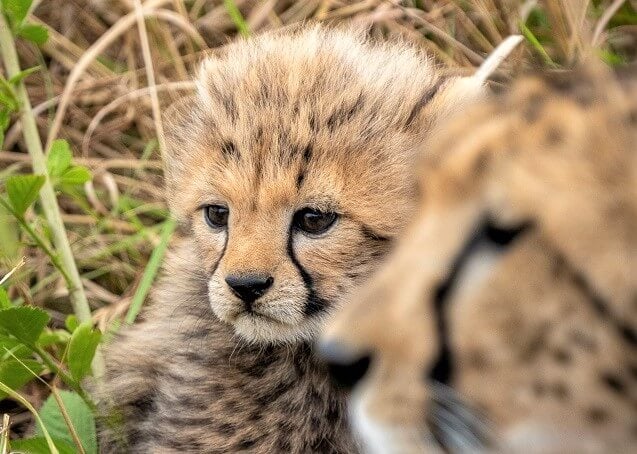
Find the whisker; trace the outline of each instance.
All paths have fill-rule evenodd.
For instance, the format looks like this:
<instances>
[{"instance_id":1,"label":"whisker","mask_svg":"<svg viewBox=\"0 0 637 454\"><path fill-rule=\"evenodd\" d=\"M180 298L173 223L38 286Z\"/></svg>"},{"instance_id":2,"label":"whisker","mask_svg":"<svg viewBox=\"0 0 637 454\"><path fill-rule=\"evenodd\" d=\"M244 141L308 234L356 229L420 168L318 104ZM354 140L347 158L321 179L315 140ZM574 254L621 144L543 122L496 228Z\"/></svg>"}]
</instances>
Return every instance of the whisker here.
<instances>
[{"instance_id":1,"label":"whisker","mask_svg":"<svg viewBox=\"0 0 637 454\"><path fill-rule=\"evenodd\" d=\"M427 417L432 432L442 445L454 451L469 451L494 446L494 433L484 417L467 405L453 389L439 382L433 382L430 386L432 393L431 408Z\"/></svg>"}]
</instances>

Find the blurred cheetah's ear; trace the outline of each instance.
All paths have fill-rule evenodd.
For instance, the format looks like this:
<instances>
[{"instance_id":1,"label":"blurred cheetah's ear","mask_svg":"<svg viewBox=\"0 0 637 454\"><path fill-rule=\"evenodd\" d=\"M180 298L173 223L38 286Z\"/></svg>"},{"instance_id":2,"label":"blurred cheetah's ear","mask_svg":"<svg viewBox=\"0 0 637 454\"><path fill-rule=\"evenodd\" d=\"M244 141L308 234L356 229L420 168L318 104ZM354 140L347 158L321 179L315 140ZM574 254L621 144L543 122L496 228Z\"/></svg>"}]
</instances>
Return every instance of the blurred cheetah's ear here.
<instances>
[{"instance_id":1,"label":"blurred cheetah's ear","mask_svg":"<svg viewBox=\"0 0 637 454\"><path fill-rule=\"evenodd\" d=\"M431 89L436 91L432 94L428 95L428 102L417 105L412 113L412 123L417 124L426 124L429 128L434 127L450 117L453 114L462 110L486 95L486 89L484 84L473 77L453 77L445 79L441 79L438 84Z\"/></svg>"},{"instance_id":2,"label":"blurred cheetah's ear","mask_svg":"<svg viewBox=\"0 0 637 454\"><path fill-rule=\"evenodd\" d=\"M511 35L502 41L484 61L473 76L451 78L438 85L438 90L428 97L432 100L422 109L426 114L426 118L432 118L434 124L444 120L451 114L465 108L470 104L480 99L486 95L485 82L518 45L524 39L519 35Z\"/></svg>"}]
</instances>

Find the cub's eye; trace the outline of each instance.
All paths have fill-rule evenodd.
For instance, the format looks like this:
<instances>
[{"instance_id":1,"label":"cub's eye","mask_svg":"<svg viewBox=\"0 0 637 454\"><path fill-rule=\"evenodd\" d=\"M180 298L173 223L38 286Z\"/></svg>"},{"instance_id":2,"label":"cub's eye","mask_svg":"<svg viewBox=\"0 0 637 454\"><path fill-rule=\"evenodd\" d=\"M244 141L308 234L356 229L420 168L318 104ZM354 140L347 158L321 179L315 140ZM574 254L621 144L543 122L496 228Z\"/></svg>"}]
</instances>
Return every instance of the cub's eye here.
<instances>
[{"instance_id":1,"label":"cub's eye","mask_svg":"<svg viewBox=\"0 0 637 454\"><path fill-rule=\"evenodd\" d=\"M229 212L228 208L223 206L217 205L204 206L203 210L205 219L209 226L215 228L226 227L228 220Z\"/></svg>"},{"instance_id":2,"label":"cub's eye","mask_svg":"<svg viewBox=\"0 0 637 454\"><path fill-rule=\"evenodd\" d=\"M305 208L295 212L293 219L293 226L305 232L312 234L319 234L325 232L335 221L337 217L337 214L333 212L323 212L309 208Z\"/></svg>"}]
</instances>

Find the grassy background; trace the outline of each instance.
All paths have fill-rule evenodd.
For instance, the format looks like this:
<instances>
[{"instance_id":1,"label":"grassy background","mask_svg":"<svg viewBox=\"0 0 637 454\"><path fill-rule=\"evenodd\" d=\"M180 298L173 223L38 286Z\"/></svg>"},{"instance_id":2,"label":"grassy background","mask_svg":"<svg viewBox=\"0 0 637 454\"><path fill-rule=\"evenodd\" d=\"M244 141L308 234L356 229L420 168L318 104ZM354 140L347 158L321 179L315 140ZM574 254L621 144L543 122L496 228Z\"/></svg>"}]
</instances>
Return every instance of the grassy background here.
<instances>
[{"instance_id":1,"label":"grassy background","mask_svg":"<svg viewBox=\"0 0 637 454\"><path fill-rule=\"evenodd\" d=\"M162 166L150 93L156 87L161 108L190 88L190 75L200 59L213 49L254 34L308 20L337 24L351 22L370 27L371 34L380 38L399 36L428 52L445 71L468 74L508 35L521 32L526 39L494 76L499 82L534 67L568 68L576 64L585 51L593 46L595 54L612 66L633 62L637 48L637 1L539 0L423 0L403 1L375 0L353 1L319 0L287 1L145 0L144 4L146 20L142 29L133 9L138 0L42 0L33 10L29 20L47 26L50 38L40 48L26 41L17 42L22 69L37 65L41 69L25 81L36 115L41 138L66 138L71 145L76 163L90 167L94 180L78 190L61 193L58 202L94 317L103 331L123 317L133 301L142 302L156 273L155 262L148 267L150 254L165 242L166 210L162 192ZM25 257L25 262L6 283L12 301L45 308L52 317L52 327L63 326L66 316L72 312L65 284L40 249L33 247L7 214L0 212L0 279ZM21 133L21 123L13 118L0 153L0 187L10 174L32 171ZM32 415L15 401L0 401L0 413L11 413L13 436L20 436L32 428ZM20 392L38 409L47 395L47 389L34 381ZM37 224L36 211L29 214Z\"/></svg>"}]
</instances>

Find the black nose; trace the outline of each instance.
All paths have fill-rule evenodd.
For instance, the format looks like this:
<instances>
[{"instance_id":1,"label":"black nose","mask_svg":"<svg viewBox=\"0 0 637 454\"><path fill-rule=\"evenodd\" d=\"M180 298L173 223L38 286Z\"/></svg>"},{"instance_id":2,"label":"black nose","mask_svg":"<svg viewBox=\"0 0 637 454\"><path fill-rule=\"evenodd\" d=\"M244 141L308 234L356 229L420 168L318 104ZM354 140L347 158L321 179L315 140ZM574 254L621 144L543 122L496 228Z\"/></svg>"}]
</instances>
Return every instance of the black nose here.
<instances>
[{"instance_id":1,"label":"black nose","mask_svg":"<svg viewBox=\"0 0 637 454\"><path fill-rule=\"evenodd\" d=\"M365 353L356 353L348 349L341 343L334 341L320 343L318 347L318 351L321 357L326 361L330 375L336 383L345 388L349 389L353 387L366 375L372 360L372 355Z\"/></svg>"},{"instance_id":2,"label":"black nose","mask_svg":"<svg viewBox=\"0 0 637 454\"><path fill-rule=\"evenodd\" d=\"M273 284L273 278L269 276L250 274L248 275L231 275L226 277L225 280L233 293L247 304L251 303L266 293L267 289Z\"/></svg>"}]
</instances>

